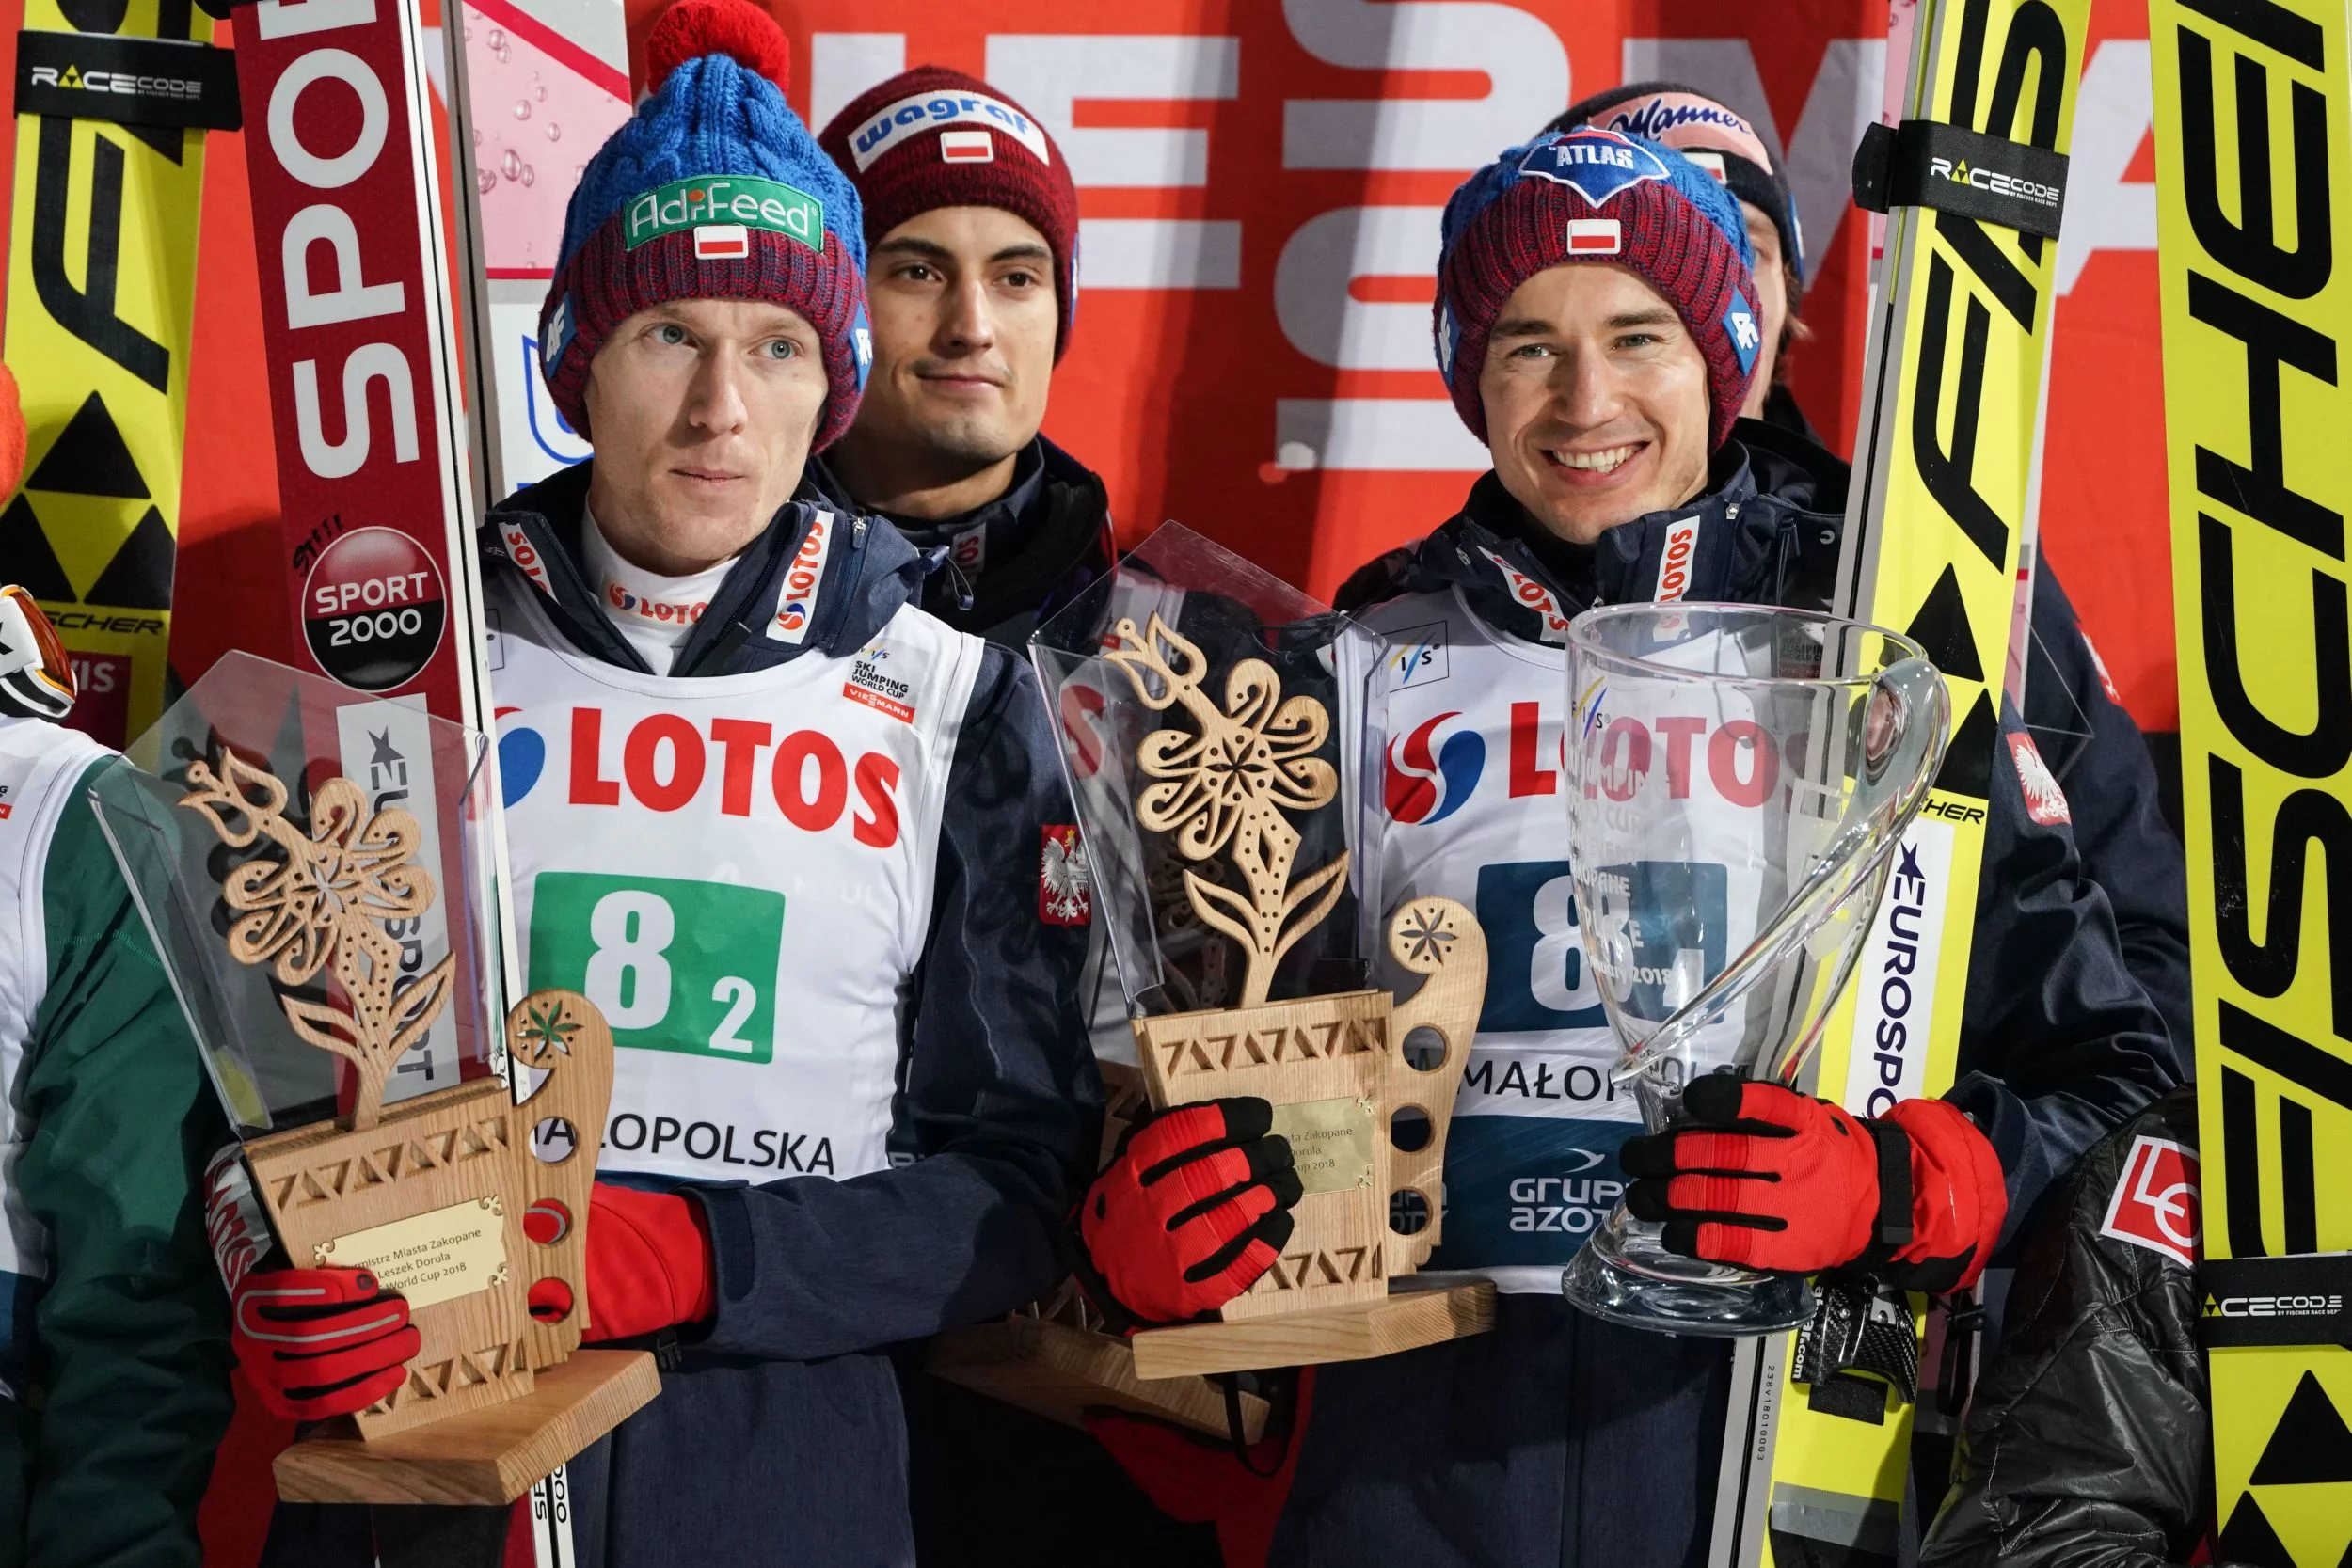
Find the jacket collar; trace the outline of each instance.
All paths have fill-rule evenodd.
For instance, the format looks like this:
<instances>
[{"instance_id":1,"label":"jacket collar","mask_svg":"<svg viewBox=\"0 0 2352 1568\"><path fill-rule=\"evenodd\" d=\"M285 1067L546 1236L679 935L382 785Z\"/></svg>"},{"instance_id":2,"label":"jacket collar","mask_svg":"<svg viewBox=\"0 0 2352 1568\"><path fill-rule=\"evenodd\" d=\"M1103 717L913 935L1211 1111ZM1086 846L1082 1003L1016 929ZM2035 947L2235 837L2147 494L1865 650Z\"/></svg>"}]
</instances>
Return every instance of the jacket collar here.
<instances>
[{"instance_id":1,"label":"jacket collar","mask_svg":"<svg viewBox=\"0 0 2352 1568\"><path fill-rule=\"evenodd\" d=\"M863 647L916 592L929 566L896 531L847 512L818 485L804 481L801 493L775 515L768 529L739 555L669 672L675 677L731 674L772 667L813 650L839 657ZM649 673L643 657L619 636L587 579L579 548L593 464L582 462L516 493L489 513L479 538L487 571L514 570L537 593L551 620L575 649L609 664Z\"/></svg>"},{"instance_id":2,"label":"jacket collar","mask_svg":"<svg viewBox=\"0 0 2352 1568\"><path fill-rule=\"evenodd\" d=\"M1834 455L1788 432L1769 432L1742 420L1715 461L1709 490L1684 506L1649 514L1608 531L1586 551L1546 540L1491 471L1476 481L1461 512L1412 549L1394 591L1422 593L1457 587L1483 620L1526 641L1565 643L1568 619L1593 606L1673 596L1696 601L1826 604L1842 529L1846 468Z\"/></svg>"}]
</instances>

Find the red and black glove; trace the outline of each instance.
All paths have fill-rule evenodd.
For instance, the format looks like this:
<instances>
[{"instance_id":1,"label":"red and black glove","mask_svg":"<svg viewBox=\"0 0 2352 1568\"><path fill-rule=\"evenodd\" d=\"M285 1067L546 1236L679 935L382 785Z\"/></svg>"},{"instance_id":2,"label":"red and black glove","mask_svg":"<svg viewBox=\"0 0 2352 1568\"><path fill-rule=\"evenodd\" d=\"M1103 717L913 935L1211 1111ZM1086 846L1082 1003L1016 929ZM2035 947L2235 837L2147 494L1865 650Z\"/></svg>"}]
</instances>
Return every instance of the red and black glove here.
<instances>
[{"instance_id":1,"label":"red and black glove","mask_svg":"<svg viewBox=\"0 0 2352 1568\"><path fill-rule=\"evenodd\" d=\"M1083 1279L1105 1312L1143 1324L1183 1323L1213 1312L1249 1288L1277 1258L1294 1229L1293 1209L1302 1191L1287 1139L1271 1133L1272 1107L1263 1099L1236 1098L1179 1106L1135 1123L1122 1137L1117 1154L1083 1198L1078 1218Z\"/></svg>"},{"instance_id":2,"label":"red and black glove","mask_svg":"<svg viewBox=\"0 0 2352 1568\"><path fill-rule=\"evenodd\" d=\"M715 1314L715 1269L706 1213L699 1200L679 1193L644 1191L599 1181L593 1186L586 1261L590 1321L583 1339L593 1342L637 1338L674 1326L701 1323Z\"/></svg>"},{"instance_id":3,"label":"red and black glove","mask_svg":"<svg viewBox=\"0 0 2352 1568\"><path fill-rule=\"evenodd\" d=\"M1292 1407L1280 1418L1281 1428L1240 1454L1232 1443L1216 1444L1156 1419L1101 1407L1084 1412L1083 1422L1156 1508L1181 1522L1214 1525L1225 1568L1265 1568L1275 1530L1295 1478L1299 1445L1295 1435L1305 1429L1311 1409L1315 1368L1299 1368Z\"/></svg>"},{"instance_id":4,"label":"red and black glove","mask_svg":"<svg viewBox=\"0 0 2352 1568\"><path fill-rule=\"evenodd\" d=\"M232 1345L236 1357L265 1409L281 1418L310 1421L358 1412L393 1393L405 1378L405 1363L421 1352L421 1342L404 1296L382 1291L374 1275L365 1270L319 1268L259 1271L244 1275L233 1294Z\"/></svg>"},{"instance_id":5,"label":"red and black glove","mask_svg":"<svg viewBox=\"0 0 2352 1568\"><path fill-rule=\"evenodd\" d=\"M1957 1107L1934 1098L1900 1101L1881 1117L1856 1118L1839 1107L1772 1085L1712 1073L1692 1083L1682 1098L1683 1124L1665 1132L1630 1139L1621 1148L1621 1166L1633 1180L1626 1198L1635 1218L1663 1225L1662 1244L1669 1250L1724 1264L1807 1274L1852 1264L1900 1289L1941 1293L1974 1282L1984 1267L2006 1217L2006 1187L1998 1157L1988 1141Z\"/></svg>"}]
</instances>

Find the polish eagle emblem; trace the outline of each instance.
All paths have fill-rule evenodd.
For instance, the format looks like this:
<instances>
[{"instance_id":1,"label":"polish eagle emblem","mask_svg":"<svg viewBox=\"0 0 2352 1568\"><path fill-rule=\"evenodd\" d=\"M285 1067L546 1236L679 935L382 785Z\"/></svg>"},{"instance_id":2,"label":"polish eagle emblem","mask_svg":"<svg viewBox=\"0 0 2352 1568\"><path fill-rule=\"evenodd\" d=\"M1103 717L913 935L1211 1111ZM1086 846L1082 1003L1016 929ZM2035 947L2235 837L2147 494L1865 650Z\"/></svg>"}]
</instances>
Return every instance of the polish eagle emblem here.
<instances>
[{"instance_id":1,"label":"polish eagle emblem","mask_svg":"<svg viewBox=\"0 0 2352 1568\"><path fill-rule=\"evenodd\" d=\"M1041 831L1039 896L1040 917L1047 925L1080 927L1090 923L1091 886L1089 870L1075 825L1047 825Z\"/></svg>"}]
</instances>

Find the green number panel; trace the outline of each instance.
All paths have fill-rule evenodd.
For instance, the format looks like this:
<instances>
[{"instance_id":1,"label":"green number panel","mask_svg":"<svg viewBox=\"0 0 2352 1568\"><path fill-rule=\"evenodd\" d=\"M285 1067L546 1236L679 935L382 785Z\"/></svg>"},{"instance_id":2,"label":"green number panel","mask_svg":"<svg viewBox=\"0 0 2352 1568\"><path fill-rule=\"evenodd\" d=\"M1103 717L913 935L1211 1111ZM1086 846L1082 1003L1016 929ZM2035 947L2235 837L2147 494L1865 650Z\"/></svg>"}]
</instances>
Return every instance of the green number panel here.
<instances>
[{"instance_id":1,"label":"green number panel","mask_svg":"<svg viewBox=\"0 0 2352 1568\"><path fill-rule=\"evenodd\" d=\"M580 990L604 1012L617 1047L671 1051L758 1064L771 1061L774 1032L773 983L782 943L785 897L776 892L691 880L544 871L535 879L529 940L530 990L559 988Z\"/></svg>"}]
</instances>

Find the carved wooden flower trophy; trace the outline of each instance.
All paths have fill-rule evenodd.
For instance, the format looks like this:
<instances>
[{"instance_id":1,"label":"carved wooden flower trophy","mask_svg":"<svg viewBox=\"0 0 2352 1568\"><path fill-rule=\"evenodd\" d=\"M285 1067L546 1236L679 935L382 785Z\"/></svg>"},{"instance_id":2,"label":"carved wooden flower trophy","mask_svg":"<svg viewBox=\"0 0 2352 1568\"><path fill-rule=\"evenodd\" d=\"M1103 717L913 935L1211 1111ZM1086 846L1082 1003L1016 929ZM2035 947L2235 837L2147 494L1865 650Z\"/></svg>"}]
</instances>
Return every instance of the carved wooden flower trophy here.
<instances>
[{"instance_id":1,"label":"carved wooden flower trophy","mask_svg":"<svg viewBox=\"0 0 2352 1568\"><path fill-rule=\"evenodd\" d=\"M636 1352L576 1352L587 1324L585 1243L593 1179L612 1075L611 1037L598 1011L579 994L551 990L528 995L505 1020L512 1070L534 1074L535 1089L518 1105L501 1078L481 1077L386 1106L385 1086L396 1065L445 1015L459 965L455 948L404 982L402 948L387 923L417 924L436 903L436 878L416 862L423 837L416 816L397 805L373 811L355 782L333 776L311 792L307 828L288 814L288 785L226 746L187 765L179 805L200 816L227 847L253 852L219 879L220 898L234 914L225 937L232 959L268 970L285 1022L297 1039L353 1064L350 1110L335 1120L257 1138L244 1147L254 1195L292 1266L358 1266L406 1297L423 1345L401 1388L354 1418L358 1437L312 1436L276 1462L280 1496L295 1501L496 1503L510 1499L652 1396L659 1386L650 1356ZM453 935L476 911L451 911ZM326 978L326 998L296 993Z\"/></svg>"}]
</instances>

